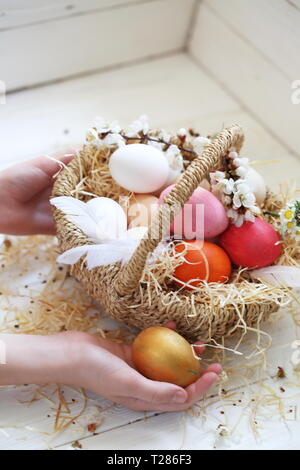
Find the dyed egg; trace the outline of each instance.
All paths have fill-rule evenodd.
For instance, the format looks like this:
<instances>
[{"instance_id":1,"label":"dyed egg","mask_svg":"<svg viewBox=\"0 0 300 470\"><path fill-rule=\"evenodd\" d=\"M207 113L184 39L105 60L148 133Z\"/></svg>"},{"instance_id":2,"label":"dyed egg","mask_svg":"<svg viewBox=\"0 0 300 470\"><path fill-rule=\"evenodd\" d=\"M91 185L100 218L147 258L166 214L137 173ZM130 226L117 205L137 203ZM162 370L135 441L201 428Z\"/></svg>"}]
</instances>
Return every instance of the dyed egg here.
<instances>
[{"instance_id":1,"label":"dyed egg","mask_svg":"<svg viewBox=\"0 0 300 470\"><path fill-rule=\"evenodd\" d=\"M182 387L186 387L197 380L200 376L200 360L196 358L193 352L192 347L183 337L173 330L163 327L156 326L148 328L142 331L135 339L132 346L132 360L137 370L146 377L153 380L172 383Z\"/></svg>"},{"instance_id":2,"label":"dyed egg","mask_svg":"<svg viewBox=\"0 0 300 470\"><path fill-rule=\"evenodd\" d=\"M256 198L257 205L260 206L264 203L266 197L267 189L266 191L266 186L263 178L256 170L251 167L250 166L244 179L246 183L249 187L255 196Z\"/></svg>"},{"instance_id":3,"label":"dyed egg","mask_svg":"<svg viewBox=\"0 0 300 470\"><path fill-rule=\"evenodd\" d=\"M176 238L187 239L189 240L194 239L211 238L216 236L223 232L228 227L228 219L225 208L222 204L212 193L201 187L198 187L187 202L184 207L176 217L171 225L171 231ZM162 204L166 196L175 186L171 185L162 192L159 199L159 204Z\"/></svg>"},{"instance_id":4,"label":"dyed egg","mask_svg":"<svg viewBox=\"0 0 300 470\"><path fill-rule=\"evenodd\" d=\"M282 253L282 246L280 242L280 237L276 230L269 223L257 217L254 222L246 222L240 227L231 224L225 232L220 236L219 241L221 245L227 253L233 263L241 267L256 268L268 266L274 263Z\"/></svg>"},{"instance_id":5,"label":"dyed egg","mask_svg":"<svg viewBox=\"0 0 300 470\"><path fill-rule=\"evenodd\" d=\"M134 194L130 201L128 209L128 228L140 227L145 226L150 226L151 222L154 213L158 207L158 198L154 196L150 195L140 194Z\"/></svg>"},{"instance_id":6,"label":"dyed egg","mask_svg":"<svg viewBox=\"0 0 300 470\"><path fill-rule=\"evenodd\" d=\"M184 287L191 290L191 286L197 287L202 284L203 280L209 283L215 282L220 283L226 283L230 277L231 271L231 263L229 257L223 249L217 245L206 241L193 240L180 243L175 246L175 253L181 253L185 252L184 256L184 262L175 269L173 274L176 279L175 281L181 288L184 283L190 285Z\"/></svg>"},{"instance_id":7,"label":"dyed egg","mask_svg":"<svg viewBox=\"0 0 300 470\"><path fill-rule=\"evenodd\" d=\"M169 166L164 154L159 150L153 147L143 144L131 144L119 148L111 155L109 163L109 168L112 178L116 181L118 185L130 191L138 193L151 193L161 188L167 179L169 174Z\"/></svg>"}]
</instances>

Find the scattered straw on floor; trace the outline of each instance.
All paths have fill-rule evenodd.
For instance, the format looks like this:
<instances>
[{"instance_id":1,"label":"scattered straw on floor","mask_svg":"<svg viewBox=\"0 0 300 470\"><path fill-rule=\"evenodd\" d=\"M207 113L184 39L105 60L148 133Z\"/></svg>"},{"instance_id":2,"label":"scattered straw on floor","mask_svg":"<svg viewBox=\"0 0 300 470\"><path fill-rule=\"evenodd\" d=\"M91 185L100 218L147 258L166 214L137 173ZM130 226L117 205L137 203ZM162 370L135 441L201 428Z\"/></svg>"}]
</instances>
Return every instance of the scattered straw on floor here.
<instances>
[{"instance_id":1,"label":"scattered straw on floor","mask_svg":"<svg viewBox=\"0 0 300 470\"><path fill-rule=\"evenodd\" d=\"M130 338L126 327L110 331L103 329L99 323L99 308L86 294L81 286L69 276L67 267L56 265L57 248L56 241L51 237L28 237L24 238L6 238L0 250L0 332L42 334L51 334L68 330L77 330L94 332L118 342L128 342ZM270 368L268 353L272 340L270 333L250 330L243 336L243 341L233 338L219 345L212 343L215 348L208 347L203 359L203 364L207 365L213 362L221 362L225 371L219 381L218 395L204 398L190 412L198 419L206 421L209 413L212 422L212 409L220 415L215 418L214 447L222 447L226 441L233 443L238 434L241 421L247 419L249 428L256 437L270 416L275 417L285 423L297 419L297 400L299 396L300 374L285 364L278 364ZM25 387L26 397L22 400L23 406L34 406L35 401L42 401L48 404L49 412L48 416L52 423L51 429L46 431L27 426L25 430L39 433L51 449L51 441L64 431L78 429L78 437L101 430L103 416L109 416L109 410L114 404L99 406L99 402L88 397L84 391L52 385ZM151 264L145 275L160 289L164 282L171 282L171 277L166 281L166 265L171 274L176 258L167 250L165 262L155 264L155 273ZM273 316L269 326L283 320L288 314L293 321L296 333L300 328L299 307L289 301L289 305L284 310ZM248 288L248 280L244 277L237 287L233 284L230 296L238 301L241 295L251 297ZM218 293L219 300L226 303L226 297L218 286L210 286L205 291L207 296ZM261 285L261 302L266 288L276 300L278 294L276 290ZM289 255L298 260L299 246L293 246ZM277 375L277 367L284 367L285 377L280 379ZM230 422L233 411L238 412L234 423ZM244 275L239 271L234 274L237 280ZM9 432L8 428L1 428L1 432ZM282 391L289 387L289 394ZM234 350L242 354L237 355Z\"/></svg>"}]
</instances>

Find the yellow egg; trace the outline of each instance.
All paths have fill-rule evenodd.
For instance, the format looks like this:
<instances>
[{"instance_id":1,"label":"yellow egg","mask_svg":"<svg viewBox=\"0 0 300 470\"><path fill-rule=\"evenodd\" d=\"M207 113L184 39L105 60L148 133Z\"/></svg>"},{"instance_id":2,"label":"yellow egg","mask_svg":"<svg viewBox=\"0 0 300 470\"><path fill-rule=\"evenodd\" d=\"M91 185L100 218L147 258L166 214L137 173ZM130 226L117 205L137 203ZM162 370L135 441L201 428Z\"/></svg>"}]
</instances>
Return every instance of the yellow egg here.
<instances>
[{"instance_id":1,"label":"yellow egg","mask_svg":"<svg viewBox=\"0 0 300 470\"><path fill-rule=\"evenodd\" d=\"M134 194L130 200L127 216L128 218L128 228L141 227L150 226L152 218L154 213L157 209L158 205L158 198L154 196L150 195L140 194Z\"/></svg>"}]
</instances>

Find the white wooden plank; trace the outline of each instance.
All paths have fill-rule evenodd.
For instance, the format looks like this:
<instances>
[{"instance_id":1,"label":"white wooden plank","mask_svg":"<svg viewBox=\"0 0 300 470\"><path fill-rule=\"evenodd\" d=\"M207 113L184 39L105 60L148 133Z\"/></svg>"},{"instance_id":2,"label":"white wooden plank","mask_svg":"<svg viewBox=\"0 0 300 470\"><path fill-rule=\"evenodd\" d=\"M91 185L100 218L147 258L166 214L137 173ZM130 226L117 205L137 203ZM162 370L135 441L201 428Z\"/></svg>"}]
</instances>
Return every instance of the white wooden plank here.
<instances>
[{"instance_id":1,"label":"white wooden plank","mask_svg":"<svg viewBox=\"0 0 300 470\"><path fill-rule=\"evenodd\" d=\"M206 69L243 105L247 107L251 112L255 116L285 144L287 149L292 149L298 156L300 153L299 148L300 140L298 131L300 119L300 106L292 103L292 92L290 80L283 76L278 71L268 60L264 58L250 45L239 36L221 20L204 4L200 3L197 21L190 47L191 55Z\"/></svg>"},{"instance_id":2,"label":"white wooden plank","mask_svg":"<svg viewBox=\"0 0 300 470\"><path fill-rule=\"evenodd\" d=\"M36 395L37 400L30 404L23 403L31 400L37 389L37 386L9 387L5 389L0 389L0 450L19 449L33 450L53 448L60 445L87 437L93 433L87 431L87 425L92 423L85 418L95 406L103 408L103 412L98 411L102 421L96 432L106 432L110 430L144 418L144 413L131 411L121 406L113 406L109 401L91 394L92 399L88 403L86 410L80 418L69 425L66 430L59 434L54 435L55 412L50 409L56 406L40 395ZM79 413L84 405L81 394L66 387L61 387L67 401L76 400L75 404L70 406L71 414L65 413L69 421ZM50 396L55 387L48 386L40 390L57 404L57 394Z\"/></svg>"},{"instance_id":3,"label":"white wooden plank","mask_svg":"<svg viewBox=\"0 0 300 470\"><path fill-rule=\"evenodd\" d=\"M0 106L0 136L2 148L0 158L1 165L9 165L12 161L27 158L33 155L45 153L83 142L86 130L96 115L101 115L109 119L119 119L122 124L127 125L142 114L148 114L154 126L168 126L171 121L183 120L187 123L192 119L214 113L222 113L228 110L235 110L239 107L195 65L183 53L179 55L105 73L98 74L38 89L22 92L8 96L6 105Z\"/></svg>"},{"instance_id":4,"label":"white wooden plank","mask_svg":"<svg viewBox=\"0 0 300 470\"><path fill-rule=\"evenodd\" d=\"M126 8L113 9L102 11L96 11L88 14L1 32L0 36L1 78L6 84L6 89L10 90L74 75L84 72L110 67L117 64L122 64L151 56L164 54L168 52L183 49L194 0L158 0L153 2L127 4Z\"/></svg>"},{"instance_id":5,"label":"white wooden plank","mask_svg":"<svg viewBox=\"0 0 300 470\"><path fill-rule=\"evenodd\" d=\"M295 388L287 388L284 382L279 382L286 387L284 393L280 391L278 379L265 381L264 385L274 390L274 402L273 407L266 397L269 392L259 386L254 387L257 393L264 394L257 400L253 401L252 394L243 389L229 400L211 398L204 401L199 405L198 414L178 413L168 413L153 417L145 421L133 423L125 428L116 429L109 432L81 440L83 450L141 450L211 450L215 449L222 450L264 450L299 450L299 416L295 410L300 404L299 394ZM279 417L278 405L282 399L284 419ZM71 449L71 445L65 445L58 450L66 450Z\"/></svg>"},{"instance_id":6,"label":"white wooden plank","mask_svg":"<svg viewBox=\"0 0 300 470\"><path fill-rule=\"evenodd\" d=\"M284 183L290 184L295 183L300 187L300 163L298 158L289 153L288 149L282 145L261 125L251 116L243 110L238 110L207 115L195 119L191 117L188 123L204 135L212 134L222 128L236 123L240 124L244 130L245 140L242 150L242 154L252 160L260 161L275 160L276 162L269 164L260 165L255 167L263 176L268 186L276 190L279 184ZM176 127L180 128L186 126L186 121L183 120L178 122Z\"/></svg>"},{"instance_id":7,"label":"white wooden plank","mask_svg":"<svg viewBox=\"0 0 300 470\"><path fill-rule=\"evenodd\" d=\"M298 10L293 3L285 0L276 0L271 2L267 0L256 0L249 2L242 2L239 0L228 0L225 2L221 0L205 0L206 5L214 10L216 15L222 17L240 37L244 38L252 44L264 56L268 58L273 64L277 68L287 77L292 81L298 78L300 66L300 32L299 28L300 18L300 9Z\"/></svg>"},{"instance_id":8,"label":"white wooden plank","mask_svg":"<svg viewBox=\"0 0 300 470\"><path fill-rule=\"evenodd\" d=\"M63 0L27 0L25 5L24 0L15 0L12 2L9 0L2 0L0 7L0 31L38 22L45 22L64 17L72 16L95 10L100 10L119 7L127 5L131 3L139 3L153 1L157 0L75 0L71 1Z\"/></svg>"}]
</instances>

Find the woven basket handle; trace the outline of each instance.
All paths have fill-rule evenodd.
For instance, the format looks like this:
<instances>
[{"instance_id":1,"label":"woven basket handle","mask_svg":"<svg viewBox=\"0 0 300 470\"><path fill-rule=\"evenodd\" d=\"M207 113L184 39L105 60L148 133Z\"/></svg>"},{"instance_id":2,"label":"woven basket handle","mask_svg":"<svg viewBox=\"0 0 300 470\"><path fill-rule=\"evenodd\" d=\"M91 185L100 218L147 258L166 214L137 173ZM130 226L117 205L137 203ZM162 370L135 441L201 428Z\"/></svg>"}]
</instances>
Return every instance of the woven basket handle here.
<instances>
[{"instance_id":1,"label":"woven basket handle","mask_svg":"<svg viewBox=\"0 0 300 470\"><path fill-rule=\"evenodd\" d=\"M221 131L211 144L207 146L202 154L197 156L188 167L179 180L174 188L165 199L164 203L156 213L146 235L142 240L127 265L122 268L116 278L114 287L118 295L128 295L135 290L142 276L146 261L149 254L153 251L168 232L170 225L183 206L190 198L192 194L199 185L201 181L207 177L210 171L220 168L222 164L222 159L229 149L233 148L239 151L243 143L244 137L241 127L235 125ZM168 213L168 225L163 221L166 221L166 206L176 208Z\"/></svg>"}]
</instances>

